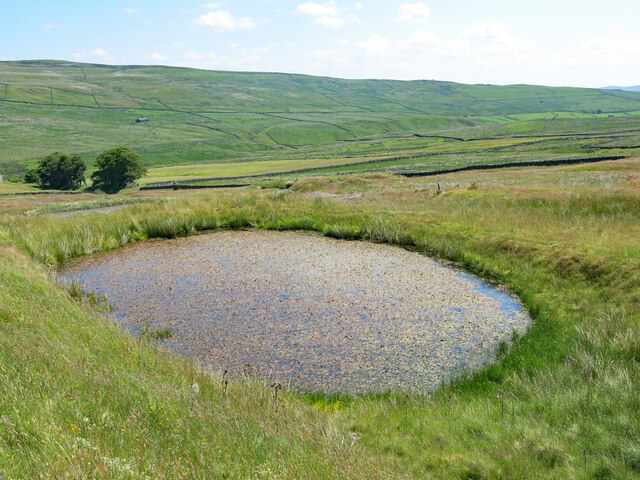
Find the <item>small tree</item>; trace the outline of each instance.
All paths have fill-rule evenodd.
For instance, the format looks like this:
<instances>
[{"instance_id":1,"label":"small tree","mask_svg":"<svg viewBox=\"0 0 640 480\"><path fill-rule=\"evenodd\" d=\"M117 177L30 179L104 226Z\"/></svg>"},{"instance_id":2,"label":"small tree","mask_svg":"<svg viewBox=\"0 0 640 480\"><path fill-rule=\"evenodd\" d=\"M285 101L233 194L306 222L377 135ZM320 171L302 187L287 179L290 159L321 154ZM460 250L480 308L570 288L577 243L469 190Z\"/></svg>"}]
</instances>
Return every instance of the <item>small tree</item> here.
<instances>
[{"instance_id":1,"label":"small tree","mask_svg":"<svg viewBox=\"0 0 640 480\"><path fill-rule=\"evenodd\" d=\"M97 171L93 173L92 178L94 187L102 190L107 193L115 193L125 188L127 184L133 182L146 174L147 170L141 163L139 155L128 147L119 147L104 152L97 158L96 163Z\"/></svg>"},{"instance_id":2,"label":"small tree","mask_svg":"<svg viewBox=\"0 0 640 480\"><path fill-rule=\"evenodd\" d=\"M74 190L79 188L85 181L85 176L86 166L83 160L79 156L75 155L71 156L65 153L60 152L56 152L51 154L41 161L36 169L29 176L29 180L34 180L42 188L47 188L61 190Z\"/></svg>"}]
</instances>

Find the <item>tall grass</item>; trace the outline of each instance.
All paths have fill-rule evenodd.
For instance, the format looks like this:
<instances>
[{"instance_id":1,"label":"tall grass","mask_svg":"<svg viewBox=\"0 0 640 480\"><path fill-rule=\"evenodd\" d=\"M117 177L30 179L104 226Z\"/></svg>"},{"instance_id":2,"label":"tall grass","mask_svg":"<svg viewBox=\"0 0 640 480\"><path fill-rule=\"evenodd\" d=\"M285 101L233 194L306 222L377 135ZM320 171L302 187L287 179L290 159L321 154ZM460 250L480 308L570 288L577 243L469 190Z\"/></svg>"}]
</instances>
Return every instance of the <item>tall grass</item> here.
<instances>
[{"instance_id":1,"label":"tall grass","mask_svg":"<svg viewBox=\"0 0 640 480\"><path fill-rule=\"evenodd\" d=\"M419 395L400 392L354 398L305 396L285 391L285 410L270 409L271 391L255 379L231 381L227 397L220 377L146 346L140 347L57 289L36 262L4 252L1 258L6 282L1 312L9 334L0 341L5 376L22 371L0 402L12 426L0 447L12 472L54 471L65 477L81 471L105 477L128 465L136 474L168 478L173 476L259 478L635 478L640 476L640 382L638 322L640 318L640 250L637 219L628 214L638 207L634 193L586 190L550 192L541 186L502 187L485 185L436 197L424 193L423 183L400 181L390 190L389 179L371 179L358 187L367 194L359 204L313 199L304 192L269 192L201 193L168 200L160 205L133 205L107 216L61 219L3 219L4 241L43 264L54 265L69 258L120 247L128 242L187 235L218 228L305 229L336 237L398 244L455 262L516 292L535 319L529 332L500 353L499 361L470 377L462 377L437 391ZM101 429L86 433L82 422L87 410L91 422ZM27 441L18 426L29 427L28 457L19 456ZM150 407L176 412L161 422ZM338 192L355 188L346 183L321 186ZM40 384L38 369L49 372L48 383ZM107 423L102 417L106 409L118 413ZM206 397L194 399L193 382ZM37 403L52 398L54 405Z\"/></svg>"},{"instance_id":2,"label":"tall grass","mask_svg":"<svg viewBox=\"0 0 640 480\"><path fill-rule=\"evenodd\" d=\"M347 442L348 429L340 418L328 418L293 394L283 391L279 398L282 408L274 409L270 388L262 381L248 377L233 378L224 389L221 375L189 362L181 360L144 342L136 342L113 324L103 319L87 306L64 294L52 283L46 270L20 256L16 257L3 250L0 259L0 274L5 282L0 292L0 320L4 329L0 339L0 380L3 388L0 403L0 471L4 478L309 478L361 478L384 477L364 450Z\"/></svg>"},{"instance_id":3,"label":"tall grass","mask_svg":"<svg viewBox=\"0 0 640 480\"><path fill-rule=\"evenodd\" d=\"M100 208L109 207L139 203L158 202L158 199L142 198L135 198L117 197L115 198L103 198L99 200L71 202L56 203L42 206L27 212L27 214L34 215L41 214L54 213L69 212L81 210L90 210Z\"/></svg>"}]
</instances>

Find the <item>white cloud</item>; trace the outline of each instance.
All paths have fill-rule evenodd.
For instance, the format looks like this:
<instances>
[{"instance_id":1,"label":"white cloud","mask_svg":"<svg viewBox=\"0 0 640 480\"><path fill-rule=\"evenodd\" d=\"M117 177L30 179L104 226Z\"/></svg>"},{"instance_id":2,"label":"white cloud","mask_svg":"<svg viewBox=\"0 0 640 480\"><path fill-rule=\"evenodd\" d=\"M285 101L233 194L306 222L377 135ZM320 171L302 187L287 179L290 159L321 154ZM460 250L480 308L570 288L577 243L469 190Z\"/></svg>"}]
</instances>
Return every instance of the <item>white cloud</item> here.
<instances>
[{"instance_id":1,"label":"white cloud","mask_svg":"<svg viewBox=\"0 0 640 480\"><path fill-rule=\"evenodd\" d=\"M332 3L320 4L309 2L298 5L297 11L302 14L314 17L314 23L331 28L338 28L348 24L357 24L361 23L358 17L351 15L343 15L343 12L338 7L334 1L330 2Z\"/></svg>"},{"instance_id":2,"label":"white cloud","mask_svg":"<svg viewBox=\"0 0 640 480\"><path fill-rule=\"evenodd\" d=\"M501 23L495 20L491 20L483 24L468 28L463 32L462 36L466 38L478 37L479 38L486 38L501 39L508 36L505 29Z\"/></svg>"},{"instance_id":3,"label":"white cloud","mask_svg":"<svg viewBox=\"0 0 640 480\"><path fill-rule=\"evenodd\" d=\"M202 15L193 21L197 25L210 27L222 30L240 30L253 28L255 24L253 20L247 17L235 17L227 11L221 10L217 10L217 11Z\"/></svg>"},{"instance_id":4,"label":"white cloud","mask_svg":"<svg viewBox=\"0 0 640 480\"><path fill-rule=\"evenodd\" d=\"M178 42L175 42L170 45L175 48L179 48L183 47L183 44Z\"/></svg>"},{"instance_id":5,"label":"white cloud","mask_svg":"<svg viewBox=\"0 0 640 480\"><path fill-rule=\"evenodd\" d=\"M103 57L103 58L110 57L110 54L105 50L101 48L97 48L90 52L91 57L92 56Z\"/></svg>"},{"instance_id":6,"label":"white cloud","mask_svg":"<svg viewBox=\"0 0 640 480\"><path fill-rule=\"evenodd\" d=\"M430 32L426 31L419 31L411 36L408 40L410 44L414 44L429 45L433 46L438 47L442 45L442 40L436 35Z\"/></svg>"},{"instance_id":7,"label":"white cloud","mask_svg":"<svg viewBox=\"0 0 640 480\"><path fill-rule=\"evenodd\" d=\"M141 9L139 8L123 8L122 11L126 13L137 13L141 11Z\"/></svg>"},{"instance_id":8,"label":"white cloud","mask_svg":"<svg viewBox=\"0 0 640 480\"><path fill-rule=\"evenodd\" d=\"M362 10L363 8L361 4L362 3L357 2L356 4L355 2L354 9L357 10Z\"/></svg>"},{"instance_id":9,"label":"white cloud","mask_svg":"<svg viewBox=\"0 0 640 480\"><path fill-rule=\"evenodd\" d=\"M53 24L49 23L51 24L45 24L43 27L43 28L48 29L53 29L57 28L57 25Z\"/></svg>"},{"instance_id":10,"label":"white cloud","mask_svg":"<svg viewBox=\"0 0 640 480\"><path fill-rule=\"evenodd\" d=\"M475 55L474 61L477 60L477 56L487 52L480 51L477 47L475 48L467 41L459 38L455 38L450 40L442 42L434 46L434 53L444 57L461 57Z\"/></svg>"},{"instance_id":11,"label":"white cloud","mask_svg":"<svg viewBox=\"0 0 640 480\"><path fill-rule=\"evenodd\" d=\"M231 66L237 68L239 67L244 68L250 68L262 59L257 55L248 55L243 57L235 59L236 58L228 59L224 60Z\"/></svg>"},{"instance_id":12,"label":"white cloud","mask_svg":"<svg viewBox=\"0 0 640 480\"><path fill-rule=\"evenodd\" d=\"M327 16L323 16L314 20L314 23L325 26L335 28L345 25L346 21L344 18L336 16L337 17Z\"/></svg>"},{"instance_id":13,"label":"white cloud","mask_svg":"<svg viewBox=\"0 0 640 480\"><path fill-rule=\"evenodd\" d=\"M361 22L359 18L352 15L346 16L335 16L337 17L329 16L323 16L315 19L314 23L324 26L334 28L338 28L350 24L360 24Z\"/></svg>"},{"instance_id":14,"label":"white cloud","mask_svg":"<svg viewBox=\"0 0 640 480\"><path fill-rule=\"evenodd\" d=\"M160 61L164 61L168 59L166 56L156 52L149 55L149 58L155 60Z\"/></svg>"},{"instance_id":15,"label":"white cloud","mask_svg":"<svg viewBox=\"0 0 640 480\"><path fill-rule=\"evenodd\" d=\"M193 60L200 60L204 59L215 60L217 59L216 53L210 52L203 54L200 53L195 51L190 50L186 52L185 51L184 57Z\"/></svg>"},{"instance_id":16,"label":"white cloud","mask_svg":"<svg viewBox=\"0 0 640 480\"><path fill-rule=\"evenodd\" d=\"M420 23L424 22L428 19L430 12L430 8L421 2L412 4L403 4L399 6L398 16L396 17L396 21L401 22L407 22Z\"/></svg>"},{"instance_id":17,"label":"white cloud","mask_svg":"<svg viewBox=\"0 0 640 480\"><path fill-rule=\"evenodd\" d=\"M261 57L255 54L244 52L236 52L232 54L223 56L218 56L211 52L204 54L193 51L185 53L185 60L178 63L182 66L205 69L230 70L265 71L269 70L268 64L261 63Z\"/></svg>"},{"instance_id":18,"label":"white cloud","mask_svg":"<svg viewBox=\"0 0 640 480\"><path fill-rule=\"evenodd\" d=\"M323 5L311 2L308 2L303 4L298 5L297 10L300 13L313 16L327 17L328 16L338 16L339 12L335 2L328 3Z\"/></svg>"},{"instance_id":19,"label":"white cloud","mask_svg":"<svg viewBox=\"0 0 640 480\"><path fill-rule=\"evenodd\" d=\"M100 58L102 60L112 60L115 58L105 50L101 48L97 48L88 53L86 51L80 52L76 52L72 53L72 56L77 59L85 59L88 57Z\"/></svg>"},{"instance_id":20,"label":"white cloud","mask_svg":"<svg viewBox=\"0 0 640 480\"><path fill-rule=\"evenodd\" d=\"M313 60L328 61L333 63L340 59L341 56L339 50L329 49L323 50L319 49L311 52L310 56Z\"/></svg>"},{"instance_id":21,"label":"white cloud","mask_svg":"<svg viewBox=\"0 0 640 480\"><path fill-rule=\"evenodd\" d=\"M480 65L490 65L495 59L522 56L524 52L533 50L536 46L532 42L512 37L499 22L492 21L481 25L472 27L458 35L444 39L429 31L419 31L404 38L390 40L380 35L373 35L363 42L357 43L357 47L370 55L379 56L392 53L396 60L404 65L410 65L417 59L451 58L466 58L465 61Z\"/></svg>"},{"instance_id":22,"label":"white cloud","mask_svg":"<svg viewBox=\"0 0 640 480\"><path fill-rule=\"evenodd\" d=\"M371 36L364 42L358 43L357 46L365 51L370 54L379 55L388 53L392 48L392 44L387 38L377 34Z\"/></svg>"},{"instance_id":23,"label":"white cloud","mask_svg":"<svg viewBox=\"0 0 640 480\"><path fill-rule=\"evenodd\" d=\"M205 3L202 7L205 9L216 9L220 7L222 3L218 2L207 2L209 3Z\"/></svg>"},{"instance_id":24,"label":"white cloud","mask_svg":"<svg viewBox=\"0 0 640 480\"><path fill-rule=\"evenodd\" d=\"M472 41L474 49L487 53L503 54L510 53L514 53L521 50L536 48L535 44L529 41L515 38L510 36L505 27L499 22L495 20L489 20L483 24L466 29L462 35L463 39Z\"/></svg>"},{"instance_id":25,"label":"white cloud","mask_svg":"<svg viewBox=\"0 0 640 480\"><path fill-rule=\"evenodd\" d=\"M536 63L543 64L545 60L556 68L568 67L573 68L580 67L600 70L604 67L609 67L605 71L615 68L622 69L631 65L640 65L640 41L618 41L601 37L596 37L584 41L570 48L553 52L541 58L536 58Z\"/></svg>"}]
</instances>

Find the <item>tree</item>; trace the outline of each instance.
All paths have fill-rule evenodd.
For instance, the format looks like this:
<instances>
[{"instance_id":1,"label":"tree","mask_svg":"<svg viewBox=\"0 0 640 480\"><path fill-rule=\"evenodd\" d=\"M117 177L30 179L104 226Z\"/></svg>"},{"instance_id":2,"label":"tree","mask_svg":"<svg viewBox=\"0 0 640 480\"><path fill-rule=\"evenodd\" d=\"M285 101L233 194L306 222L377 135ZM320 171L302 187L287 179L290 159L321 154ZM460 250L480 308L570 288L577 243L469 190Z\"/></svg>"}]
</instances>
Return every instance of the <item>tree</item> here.
<instances>
[{"instance_id":1,"label":"tree","mask_svg":"<svg viewBox=\"0 0 640 480\"><path fill-rule=\"evenodd\" d=\"M119 147L103 152L96 160L97 171L93 173L92 178L94 187L102 190L107 193L115 193L125 188L127 184L133 182L146 174L147 170L141 163L139 155L128 147Z\"/></svg>"},{"instance_id":2,"label":"tree","mask_svg":"<svg viewBox=\"0 0 640 480\"><path fill-rule=\"evenodd\" d=\"M39 179L36 168L33 168L28 170L25 174L23 179L24 183L33 183L37 184L39 183Z\"/></svg>"},{"instance_id":3,"label":"tree","mask_svg":"<svg viewBox=\"0 0 640 480\"><path fill-rule=\"evenodd\" d=\"M54 152L41 161L33 173L29 176L29 180L34 180L42 188L47 188L61 190L74 190L79 188L85 182L85 178L84 174L87 168L84 162L79 156L75 155L71 156L65 153L59 152Z\"/></svg>"}]
</instances>

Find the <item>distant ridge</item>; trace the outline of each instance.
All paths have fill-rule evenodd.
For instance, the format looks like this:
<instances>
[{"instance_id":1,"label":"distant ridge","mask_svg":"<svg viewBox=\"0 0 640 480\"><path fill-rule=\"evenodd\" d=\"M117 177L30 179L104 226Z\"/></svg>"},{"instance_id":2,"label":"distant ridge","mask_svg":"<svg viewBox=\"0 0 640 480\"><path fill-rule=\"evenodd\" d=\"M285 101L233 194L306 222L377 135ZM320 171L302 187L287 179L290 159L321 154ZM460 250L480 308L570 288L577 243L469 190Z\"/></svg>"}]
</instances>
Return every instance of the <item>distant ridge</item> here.
<instances>
[{"instance_id":1,"label":"distant ridge","mask_svg":"<svg viewBox=\"0 0 640 480\"><path fill-rule=\"evenodd\" d=\"M610 86L604 87L601 89L614 90L631 91L636 92L640 92L640 85L636 85L638 86L630 86L626 87L616 86Z\"/></svg>"}]
</instances>

